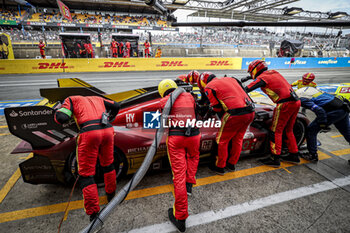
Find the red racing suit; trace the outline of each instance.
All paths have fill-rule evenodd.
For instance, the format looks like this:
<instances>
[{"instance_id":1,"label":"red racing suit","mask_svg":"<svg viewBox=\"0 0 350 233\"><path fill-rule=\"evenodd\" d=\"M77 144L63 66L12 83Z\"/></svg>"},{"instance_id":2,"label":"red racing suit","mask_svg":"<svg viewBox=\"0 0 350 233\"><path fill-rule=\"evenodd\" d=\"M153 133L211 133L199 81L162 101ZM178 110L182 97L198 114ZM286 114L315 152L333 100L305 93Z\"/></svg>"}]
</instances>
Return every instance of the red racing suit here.
<instances>
[{"instance_id":1,"label":"red racing suit","mask_svg":"<svg viewBox=\"0 0 350 233\"><path fill-rule=\"evenodd\" d=\"M118 44L119 48L119 55L120 53L122 57L123 54L123 49L124 45L123 42L121 42Z\"/></svg>"},{"instance_id":2,"label":"red racing suit","mask_svg":"<svg viewBox=\"0 0 350 233\"><path fill-rule=\"evenodd\" d=\"M247 91L249 92L257 88L261 87L261 90L266 94L267 94L272 101L277 104L273 114L273 121L271 127L270 147L271 151L274 155L280 155L282 147L282 136L285 129L287 139L286 142L290 153L297 153L298 149L295 137L293 131L294 124L301 104L294 92L291 86L281 74L274 70L268 70L260 74L255 81L254 81L247 86Z\"/></svg>"},{"instance_id":3,"label":"red racing suit","mask_svg":"<svg viewBox=\"0 0 350 233\"><path fill-rule=\"evenodd\" d=\"M118 49L119 43L115 41L112 41L111 44L111 48L112 56L116 58L118 57Z\"/></svg>"},{"instance_id":4,"label":"red racing suit","mask_svg":"<svg viewBox=\"0 0 350 233\"><path fill-rule=\"evenodd\" d=\"M100 211L98 191L93 177L95 174L97 159L99 159L104 175L105 189L106 193L111 194L115 192L116 188L116 172L113 164L114 158L113 152L114 150L114 131L112 126L109 122L107 125L102 125L101 122L102 113L110 110L110 119L113 119L117 114L119 110L119 104L115 102L100 97L94 96L85 97L81 96L73 96L66 98L60 109L57 110L55 114L55 121L61 124L73 117L80 129L79 135L77 138L77 156L79 180L83 193L85 211L89 216Z\"/></svg>"},{"instance_id":5,"label":"red racing suit","mask_svg":"<svg viewBox=\"0 0 350 233\"><path fill-rule=\"evenodd\" d=\"M128 54L127 56L129 59L130 55L131 46L130 42L127 41L126 44L125 44L128 50Z\"/></svg>"},{"instance_id":6,"label":"red racing suit","mask_svg":"<svg viewBox=\"0 0 350 233\"><path fill-rule=\"evenodd\" d=\"M46 58L45 51L45 47L46 47L45 43L39 43L38 47L39 47L41 56L44 60Z\"/></svg>"},{"instance_id":7,"label":"red racing suit","mask_svg":"<svg viewBox=\"0 0 350 233\"><path fill-rule=\"evenodd\" d=\"M188 120L196 119L195 110L195 101L193 97L190 93L185 92L179 95L172 107L169 117L172 123L169 126L169 135L167 139L167 146L169 159L171 166L173 175L174 191L175 200L174 209L174 215L177 220L185 220L188 216L188 204L186 187L186 183L196 184L195 175L196 174L199 160L200 137L201 137L199 129L195 128L185 127ZM171 94L161 99L160 106L163 109ZM185 125L179 126L179 122L184 122ZM188 133L186 136L186 130ZM175 123L177 126L174 127Z\"/></svg>"},{"instance_id":8,"label":"red racing suit","mask_svg":"<svg viewBox=\"0 0 350 233\"><path fill-rule=\"evenodd\" d=\"M234 165L238 162L242 148L242 145L245 133L248 127L253 120L255 115L253 103L252 102L247 94L236 79L228 77L216 78L206 85L205 92L210 102L210 104L214 111L219 112L224 112L224 113L221 119L221 128L217 134L216 141L218 145L218 153L216 162L216 166L222 168L226 166L228 155L228 146L230 141L232 141L232 147L228 161L229 163Z\"/></svg>"},{"instance_id":9,"label":"red racing suit","mask_svg":"<svg viewBox=\"0 0 350 233\"><path fill-rule=\"evenodd\" d=\"M150 57L150 48L149 50L150 46L150 43L149 42L145 42L144 44L145 50L145 57Z\"/></svg>"}]
</instances>

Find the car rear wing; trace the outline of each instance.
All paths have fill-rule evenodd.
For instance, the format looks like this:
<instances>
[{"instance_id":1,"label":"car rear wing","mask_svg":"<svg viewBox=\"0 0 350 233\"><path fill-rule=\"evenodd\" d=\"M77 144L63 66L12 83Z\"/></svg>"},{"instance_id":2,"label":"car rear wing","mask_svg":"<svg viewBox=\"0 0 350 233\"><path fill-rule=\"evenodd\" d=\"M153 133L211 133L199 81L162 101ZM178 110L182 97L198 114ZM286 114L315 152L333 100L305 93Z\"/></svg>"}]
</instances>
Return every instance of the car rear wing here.
<instances>
[{"instance_id":1,"label":"car rear wing","mask_svg":"<svg viewBox=\"0 0 350 233\"><path fill-rule=\"evenodd\" d=\"M28 106L26 107L21 107L5 108L4 112L5 116L8 126L9 131L14 135L22 139L30 144L34 150L43 149L49 148L56 145L77 135L79 131L73 119L67 123L62 125L57 124L54 120L54 109L47 106Z\"/></svg>"}]
</instances>

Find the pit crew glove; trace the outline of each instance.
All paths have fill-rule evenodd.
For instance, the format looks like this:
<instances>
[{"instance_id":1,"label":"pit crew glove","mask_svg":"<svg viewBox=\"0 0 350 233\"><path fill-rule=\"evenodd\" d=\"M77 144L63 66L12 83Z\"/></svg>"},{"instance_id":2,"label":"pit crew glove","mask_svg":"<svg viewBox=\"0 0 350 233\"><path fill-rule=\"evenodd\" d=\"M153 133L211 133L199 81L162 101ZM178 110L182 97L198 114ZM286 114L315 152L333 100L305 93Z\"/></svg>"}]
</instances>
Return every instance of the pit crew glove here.
<instances>
[{"instance_id":1,"label":"pit crew glove","mask_svg":"<svg viewBox=\"0 0 350 233\"><path fill-rule=\"evenodd\" d=\"M241 79L242 84L243 83L253 78L251 76L247 76L247 77Z\"/></svg>"}]
</instances>

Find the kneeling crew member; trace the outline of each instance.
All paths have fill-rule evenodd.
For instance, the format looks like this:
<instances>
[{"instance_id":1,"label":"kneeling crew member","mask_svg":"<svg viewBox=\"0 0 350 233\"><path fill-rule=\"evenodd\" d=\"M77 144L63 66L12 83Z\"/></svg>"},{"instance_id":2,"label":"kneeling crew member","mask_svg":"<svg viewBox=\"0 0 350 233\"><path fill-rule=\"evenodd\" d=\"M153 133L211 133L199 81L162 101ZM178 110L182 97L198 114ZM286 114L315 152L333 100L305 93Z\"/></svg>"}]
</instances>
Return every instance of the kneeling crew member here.
<instances>
[{"instance_id":1,"label":"kneeling crew member","mask_svg":"<svg viewBox=\"0 0 350 233\"><path fill-rule=\"evenodd\" d=\"M200 137L200 132L198 128L192 128L185 123L196 119L195 110L195 101L193 97L190 93L185 92L180 94L172 106L169 118L172 122L177 123L178 127L172 127L170 124L169 135L167 139L167 144L168 154L173 175L175 201L174 208L170 208L168 211L168 215L170 220L177 228L180 232L184 232L186 229L185 219L186 220L188 216L188 194L191 195L192 189L192 185L196 183L195 176L197 170L199 159ZM163 109L168 99L171 98L171 92L177 88L177 84L173 80L165 79L159 83L158 89L161 97L163 97L160 102L161 108Z\"/></svg>"},{"instance_id":2,"label":"kneeling crew member","mask_svg":"<svg viewBox=\"0 0 350 233\"><path fill-rule=\"evenodd\" d=\"M297 86L297 89L299 89L303 87L316 87L317 85L313 80L315 79L315 75L312 73L307 73L302 76L302 80L298 80L292 83L292 87Z\"/></svg>"},{"instance_id":3,"label":"kneeling crew member","mask_svg":"<svg viewBox=\"0 0 350 233\"><path fill-rule=\"evenodd\" d=\"M90 96L86 97L80 96L71 96L65 99L60 109L55 112L55 121L60 124L68 121L73 116L80 129L79 135L77 138L77 156L79 180L83 193L85 210L91 221L97 216L100 210L99 203L99 199L97 187L94 180L97 159L99 159L101 165L104 173L105 190L109 201L114 197L116 188L116 172L113 163L114 157L113 153L114 149L114 130L112 126L108 121L113 121L119 110L119 103L96 96ZM110 112L108 118L107 112Z\"/></svg>"},{"instance_id":4,"label":"kneeling crew member","mask_svg":"<svg viewBox=\"0 0 350 233\"><path fill-rule=\"evenodd\" d=\"M260 87L263 92L268 95L271 100L277 105L273 113L273 121L271 127L270 148L272 153L271 158L260 160L263 164L278 167L280 166L280 158L288 162L295 163L300 163L298 148L294 134L293 129L301 103L291 86L281 74L274 70L268 70L267 64L264 61L256 60L251 62L248 68L248 72L254 80L247 87L247 92L250 92ZM282 146L282 136L285 129L287 139L286 141L290 155L284 157L280 157Z\"/></svg>"},{"instance_id":5,"label":"kneeling crew member","mask_svg":"<svg viewBox=\"0 0 350 233\"><path fill-rule=\"evenodd\" d=\"M218 153L216 163L211 165L210 169L220 175L224 175L224 169L226 166L229 170L234 171L242 149L242 144L245 133L248 127L253 120L255 115L253 103L237 79L229 77L216 78L215 75L207 73L203 73L200 78L201 87L204 87L205 93L210 101L210 105L215 112L222 113L221 122L221 127L217 135L216 140L218 147ZM231 155L228 160L228 145L232 139L232 144Z\"/></svg>"},{"instance_id":6,"label":"kneeling crew member","mask_svg":"<svg viewBox=\"0 0 350 233\"><path fill-rule=\"evenodd\" d=\"M329 94L312 87L304 87L297 90L296 93L300 98L302 107L312 110L316 115L316 119L309 124L306 132L307 146L309 153L308 155L303 155L303 157L311 161L318 161L317 146L317 135L322 129L327 130L332 123L344 137L347 142L350 143L350 136L349 107L349 103L346 99L342 100Z\"/></svg>"}]
</instances>

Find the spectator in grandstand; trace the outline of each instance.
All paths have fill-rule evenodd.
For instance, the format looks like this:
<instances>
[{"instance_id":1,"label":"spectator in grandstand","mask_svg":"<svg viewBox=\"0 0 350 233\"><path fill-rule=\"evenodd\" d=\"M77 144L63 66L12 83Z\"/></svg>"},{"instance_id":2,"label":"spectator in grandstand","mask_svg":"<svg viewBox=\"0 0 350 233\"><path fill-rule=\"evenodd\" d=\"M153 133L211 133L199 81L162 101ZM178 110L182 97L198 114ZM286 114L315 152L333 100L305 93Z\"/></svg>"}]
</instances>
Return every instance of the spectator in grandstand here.
<instances>
[{"instance_id":1,"label":"spectator in grandstand","mask_svg":"<svg viewBox=\"0 0 350 233\"><path fill-rule=\"evenodd\" d=\"M316 87L317 85L313 80L315 79L315 75L312 73L307 73L303 75L301 80L298 80L294 82L290 85L294 86L292 87L297 86L297 89L299 89L303 87Z\"/></svg>"},{"instance_id":2,"label":"spectator in grandstand","mask_svg":"<svg viewBox=\"0 0 350 233\"><path fill-rule=\"evenodd\" d=\"M45 50L46 46L44 42L43 44L43 40L40 40L39 43L39 45L38 45L42 59L46 59L45 52Z\"/></svg>"},{"instance_id":3,"label":"spectator in grandstand","mask_svg":"<svg viewBox=\"0 0 350 233\"><path fill-rule=\"evenodd\" d=\"M147 39L144 44L145 49L144 52L144 56L146 57L150 57L150 49L151 47L149 42L148 41Z\"/></svg>"}]
</instances>

